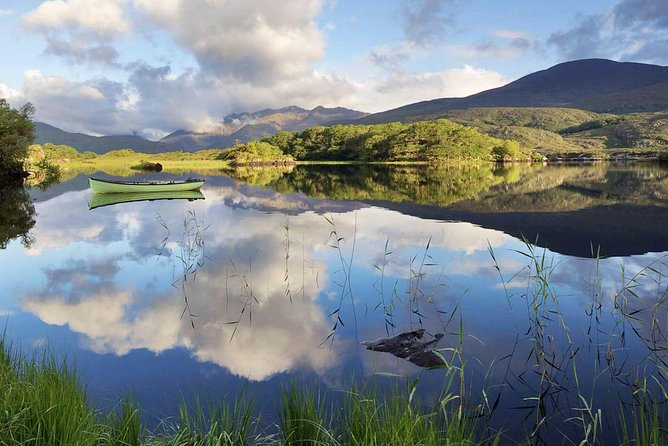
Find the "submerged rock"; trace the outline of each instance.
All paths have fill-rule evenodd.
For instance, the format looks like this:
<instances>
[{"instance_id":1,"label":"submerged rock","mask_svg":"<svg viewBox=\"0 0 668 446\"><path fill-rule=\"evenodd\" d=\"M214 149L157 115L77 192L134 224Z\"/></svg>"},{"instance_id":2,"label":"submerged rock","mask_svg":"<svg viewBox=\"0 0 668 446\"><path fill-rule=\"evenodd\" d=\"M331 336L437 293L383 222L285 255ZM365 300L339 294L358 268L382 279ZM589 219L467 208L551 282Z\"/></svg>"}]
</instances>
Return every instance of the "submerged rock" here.
<instances>
[{"instance_id":1,"label":"submerged rock","mask_svg":"<svg viewBox=\"0 0 668 446\"><path fill-rule=\"evenodd\" d=\"M441 357L434 353L433 349L444 335L440 333L435 334L433 339L426 341L421 341L425 333L424 328L412 331L406 332L390 337L382 338L372 341L365 341L360 343L369 350L390 353L400 358L405 359L421 367L433 367L445 364Z\"/></svg>"}]
</instances>

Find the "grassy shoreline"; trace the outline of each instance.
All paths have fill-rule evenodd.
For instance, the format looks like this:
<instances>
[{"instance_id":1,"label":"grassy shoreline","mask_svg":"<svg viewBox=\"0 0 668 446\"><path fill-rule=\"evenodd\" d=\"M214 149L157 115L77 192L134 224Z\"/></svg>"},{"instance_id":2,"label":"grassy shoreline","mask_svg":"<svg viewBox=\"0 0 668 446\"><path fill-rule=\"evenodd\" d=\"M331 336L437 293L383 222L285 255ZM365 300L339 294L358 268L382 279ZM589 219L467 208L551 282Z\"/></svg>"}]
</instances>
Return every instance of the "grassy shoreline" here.
<instances>
[{"instance_id":1,"label":"grassy shoreline","mask_svg":"<svg viewBox=\"0 0 668 446\"><path fill-rule=\"evenodd\" d=\"M294 161L289 165L410 165L432 165L485 164L526 164L538 162L555 163L578 163L627 161L651 162L659 160L655 151L649 150L615 150L610 152L609 158L593 156L587 152L579 152L566 155L550 156L543 161L524 161L498 162L482 160L455 160L439 163L427 161L351 161L345 160L335 161L331 160L315 161ZM89 171L95 169L102 171L124 169L128 169L142 162L159 163L163 165L163 170L168 171L193 169L193 171L230 169L234 167L229 161L209 159L176 160L161 156L162 154L138 154L133 156L106 159L102 158L90 160L57 160L53 163L63 169L77 169ZM239 167L270 168L276 166L270 165L240 164Z\"/></svg>"},{"instance_id":2,"label":"grassy shoreline","mask_svg":"<svg viewBox=\"0 0 668 446\"><path fill-rule=\"evenodd\" d=\"M205 408L198 401L192 406L181 403L177 420L163 420L156 431L148 431L142 421L142 409L131 396L120 398L115 410L105 413L95 409L88 401L82 375L49 353L27 357L0 339L0 445L150 445L154 446L181 445L379 445L477 445L498 444L500 436L477 427L477 422L461 415L461 403L456 400L444 401L435 409L427 410L412 401L412 389L408 384L405 390L395 387L389 398L381 398L372 390L351 387L342 393L342 398L338 405L328 404L322 389L302 384L283 387L274 418L279 422L266 421L265 416L254 414L254 401L243 392L231 401L212 402Z\"/></svg>"},{"instance_id":3,"label":"grassy shoreline","mask_svg":"<svg viewBox=\"0 0 668 446\"><path fill-rule=\"evenodd\" d=\"M300 446L304 445L353 446L373 445L420 446L456 445L463 446L495 446L501 444L527 445L536 443L527 432L527 438L510 438L501 430L489 428L484 419L474 415L476 407L450 388L457 383L459 371L447 371L443 389L434 408L429 408L414 402L413 395L418 379L402 387L394 386L388 395L381 396L373 387L359 388L354 384L339 393L335 403L327 399L327 391L320 387L304 384L283 386L274 414L256 414L254 399L243 390L236 398L210 402L204 407L197 398L191 406L182 401L176 418L162 420L154 431L148 430L143 422L142 408L131 395L121 397L113 410L104 412L93 407L88 400L82 374L48 352L27 357L10 346L2 339L0 343L0 445L158 446L187 445L251 446L270 445ZM656 446L666 439L665 427L661 427L660 407L646 395L646 389L638 388L642 402L629 418L620 411L617 428L620 446ZM585 429L584 439L580 444L601 444L589 430ZM602 421L594 416L591 426L597 425Z\"/></svg>"}]
</instances>

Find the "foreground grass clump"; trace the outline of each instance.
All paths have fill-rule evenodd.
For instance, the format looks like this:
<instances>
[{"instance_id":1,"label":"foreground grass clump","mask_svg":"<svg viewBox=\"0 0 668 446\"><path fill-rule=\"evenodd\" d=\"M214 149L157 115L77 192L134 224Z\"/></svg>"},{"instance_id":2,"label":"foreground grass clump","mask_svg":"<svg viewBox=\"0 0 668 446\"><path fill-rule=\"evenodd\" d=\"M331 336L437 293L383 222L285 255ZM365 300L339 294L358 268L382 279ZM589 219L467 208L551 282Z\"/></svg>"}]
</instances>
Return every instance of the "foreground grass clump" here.
<instances>
[{"instance_id":1,"label":"foreground grass clump","mask_svg":"<svg viewBox=\"0 0 668 446\"><path fill-rule=\"evenodd\" d=\"M138 417L129 406L119 415L110 415L104 423L99 420L94 410L87 405L85 391L74 370L68 368L48 355L37 358L27 359L14 352L0 339L0 445L89 445L134 444L139 443L120 441L128 436L130 423L138 424Z\"/></svg>"},{"instance_id":2,"label":"foreground grass clump","mask_svg":"<svg viewBox=\"0 0 668 446\"><path fill-rule=\"evenodd\" d=\"M115 410L105 416L87 403L86 394L81 378L76 371L48 354L26 358L0 340L0 445L121 445L125 446L218 445L236 446L268 444L279 445L438 445L442 444L465 445L489 444L476 440L478 434L472 422L441 409L433 413L425 413L410 404L411 399L398 390L391 393L386 400L371 392L348 391L338 406L325 404L325 394L316 388L292 385L284 389L277 409L278 425L255 415L253 402L243 392L231 403L212 404L204 411L198 400L192 409L182 402L176 421L164 421L156 432L148 432L141 422L141 409L132 399L123 399Z\"/></svg>"},{"instance_id":3,"label":"foreground grass clump","mask_svg":"<svg viewBox=\"0 0 668 446\"><path fill-rule=\"evenodd\" d=\"M257 434L257 423L253 416L253 403L247 403L242 394L232 405L225 404L209 405L207 413L204 411L198 399L191 411L185 403L180 404L178 422L167 426L165 432L151 437L146 443L155 446L189 445L196 446L237 446L259 444L264 440Z\"/></svg>"},{"instance_id":4,"label":"foreground grass clump","mask_svg":"<svg viewBox=\"0 0 668 446\"><path fill-rule=\"evenodd\" d=\"M450 396L443 399L436 410L432 411L420 407L412 400L410 387L405 391L396 387L385 395L369 389L359 390L355 388L345 392L337 400L339 404L328 404L318 388L298 387L293 384L283 390L280 409L281 444L293 446L302 445L326 445L377 446L386 445L405 446L456 445L465 446L498 444L501 436L495 435L488 439L483 439L481 430L475 420L458 415L459 405Z\"/></svg>"},{"instance_id":5,"label":"foreground grass clump","mask_svg":"<svg viewBox=\"0 0 668 446\"><path fill-rule=\"evenodd\" d=\"M378 399L366 397L362 394L353 393L347 398L343 413L344 421L344 438L345 444L360 446L365 445L400 445L404 446L417 445L458 445L497 444L501 436L495 436L488 441L482 441L479 437L475 423L468 419L459 417L444 406L433 412L425 413L406 404L399 398Z\"/></svg>"},{"instance_id":6,"label":"foreground grass clump","mask_svg":"<svg viewBox=\"0 0 668 446\"><path fill-rule=\"evenodd\" d=\"M413 398L418 379L404 389L396 387L381 393L376 388L359 390L354 384L347 392L327 392L321 388L293 383L283 389L275 414L256 415L253 399L243 392L233 400L210 404L205 410L197 399L192 407L182 402L176 419L163 421L155 432L148 431L142 423L141 408L130 398L123 399L116 409L105 415L88 405L83 384L75 369L69 368L48 354L27 358L17 353L0 340L0 445L163 446L237 446L274 445L297 446L309 445L348 446L414 446L450 445L464 446L510 444L535 444L529 439L503 437L503 433L489 428L484 419L468 415L472 413L460 397L447 391L438 397L433 410L419 404ZM660 416L659 404L649 398L648 384L644 382L638 389L634 409L619 415L618 444L633 446L666 444L666 432ZM587 429L580 444L603 444ZM592 425L601 423L596 417Z\"/></svg>"}]
</instances>

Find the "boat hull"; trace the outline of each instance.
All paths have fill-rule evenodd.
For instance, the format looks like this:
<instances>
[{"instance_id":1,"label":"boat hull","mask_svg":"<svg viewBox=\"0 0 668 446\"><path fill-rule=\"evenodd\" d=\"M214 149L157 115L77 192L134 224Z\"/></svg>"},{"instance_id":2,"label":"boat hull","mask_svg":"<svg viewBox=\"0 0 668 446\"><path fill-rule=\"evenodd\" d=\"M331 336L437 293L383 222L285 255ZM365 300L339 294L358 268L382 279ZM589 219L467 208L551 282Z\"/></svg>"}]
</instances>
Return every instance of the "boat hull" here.
<instances>
[{"instance_id":1,"label":"boat hull","mask_svg":"<svg viewBox=\"0 0 668 446\"><path fill-rule=\"evenodd\" d=\"M192 191L162 192L149 192L145 193L139 192L115 193L94 193L90 199L89 206L91 210L96 208L118 204L125 203L144 201L171 200L180 200L185 199L191 201L204 199L202 192L198 190Z\"/></svg>"},{"instance_id":2,"label":"boat hull","mask_svg":"<svg viewBox=\"0 0 668 446\"><path fill-rule=\"evenodd\" d=\"M199 190L205 182L203 180L191 181L155 182L123 182L102 180L89 178L89 185L92 191L97 194L120 193L141 193L164 192L177 192Z\"/></svg>"}]
</instances>

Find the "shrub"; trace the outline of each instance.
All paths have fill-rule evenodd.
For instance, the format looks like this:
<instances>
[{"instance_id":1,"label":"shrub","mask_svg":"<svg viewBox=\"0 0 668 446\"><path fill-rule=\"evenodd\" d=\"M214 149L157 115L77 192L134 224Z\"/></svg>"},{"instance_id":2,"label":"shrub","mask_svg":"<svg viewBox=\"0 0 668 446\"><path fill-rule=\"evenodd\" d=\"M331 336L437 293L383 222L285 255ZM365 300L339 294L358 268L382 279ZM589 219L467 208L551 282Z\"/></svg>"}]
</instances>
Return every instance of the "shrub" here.
<instances>
[{"instance_id":1,"label":"shrub","mask_svg":"<svg viewBox=\"0 0 668 446\"><path fill-rule=\"evenodd\" d=\"M28 148L34 139L34 126L31 119L34 113L34 108L29 102L18 110L11 108L5 99L0 99L0 176L7 180L12 181L25 177L24 160L28 155Z\"/></svg>"},{"instance_id":2,"label":"shrub","mask_svg":"<svg viewBox=\"0 0 668 446\"><path fill-rule=\"evenodd\" d=\"M526 158L523 153L519 143L513 140L504 140L501 144L497 146L492 149L492 155L496 161L510 161L517 160L522 158Z\"/></svg>"},{"instance_id":3,"label":"shrub","mask_svg":"<svg viewBox=\"0 0 668 446\"><path fill-rule=\"evenodd\" d=\"M141 161L139 164L131 166L130 169L134 170L151 171L158 172L162 171L163 167L162 164L158 163L153 163L146 161Z\"/></svg>"},{"instance_id":4,"label":"shrub","mask_svg":"<svg viewBox=\"0 0 668 446\"><path fill-rule=\"evenodd\" d=\"M289 163L293 162L293 158L289 155L285 155L279 148L265 141L252 141L248 143L239 145L222 153L219 158L225 160L232 162L234 164L261 164L284 163Z\"/></svg>"}]
</instances>

